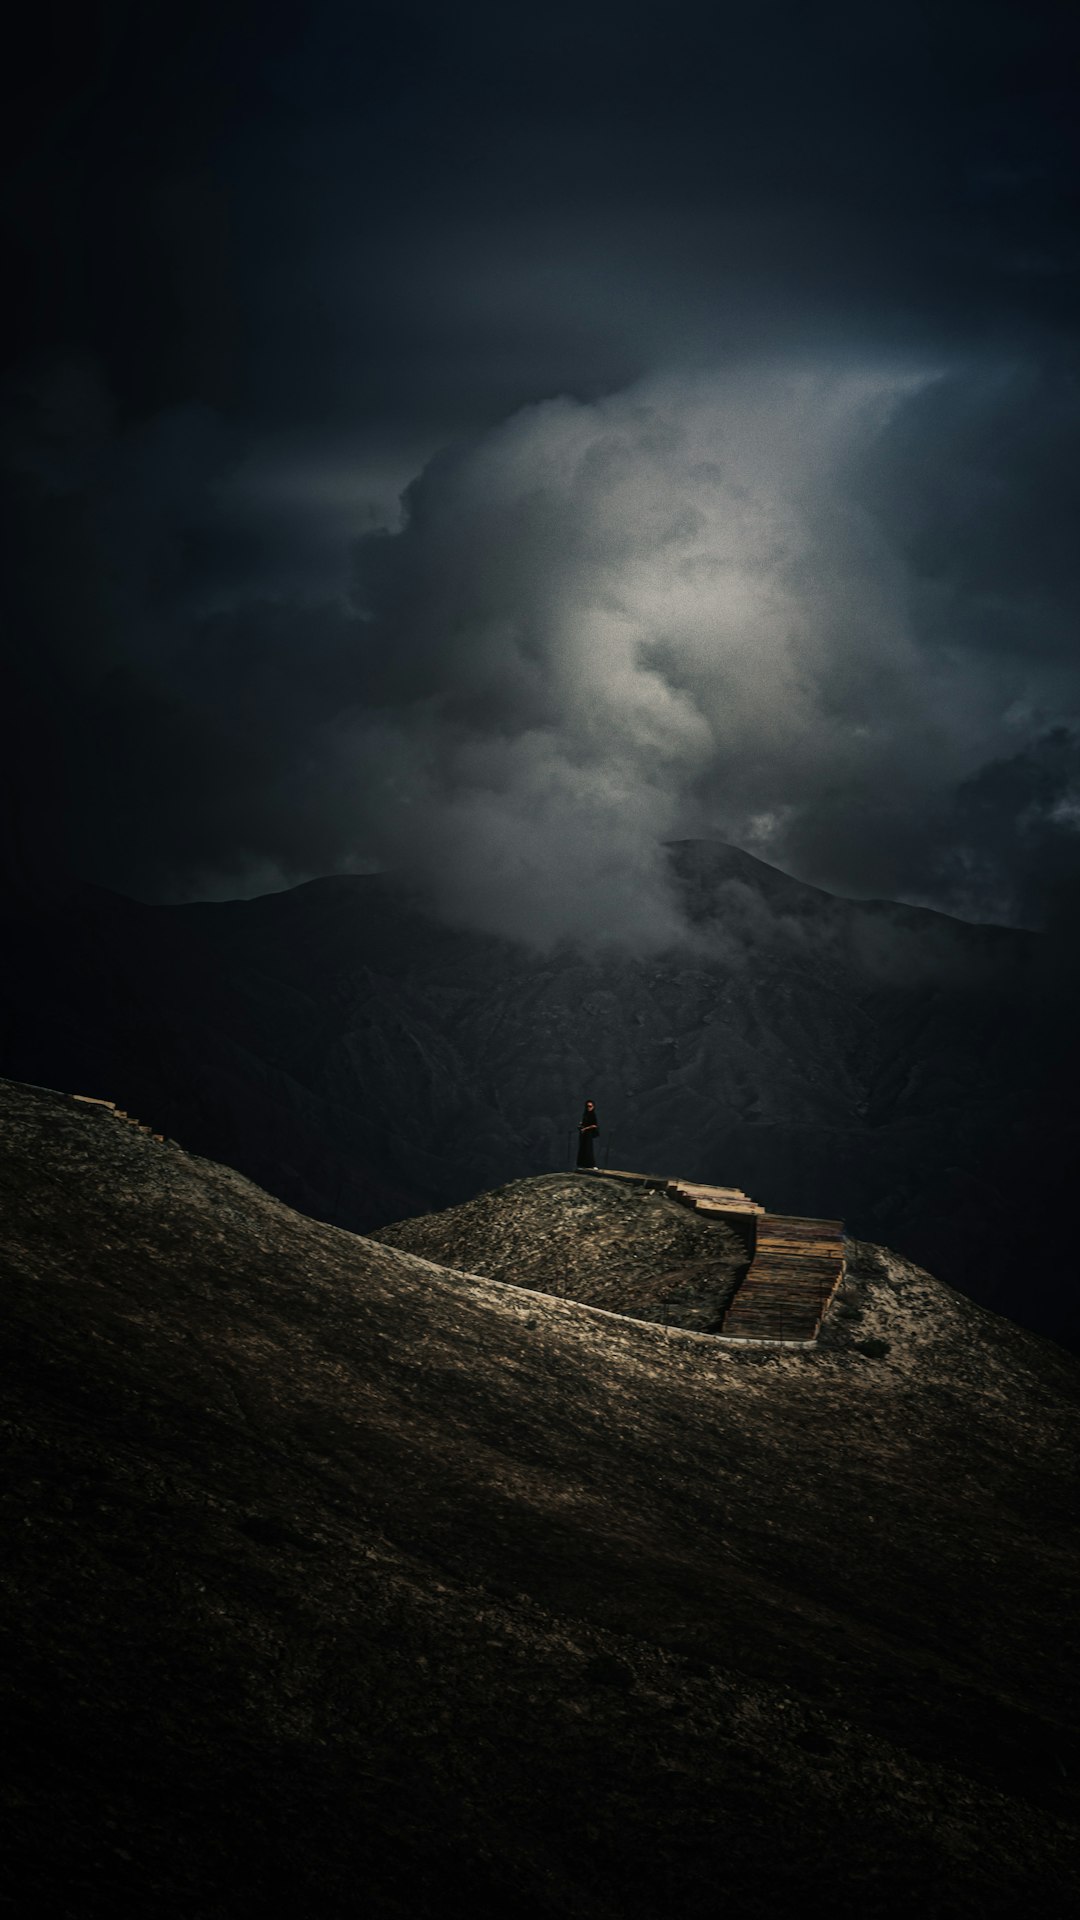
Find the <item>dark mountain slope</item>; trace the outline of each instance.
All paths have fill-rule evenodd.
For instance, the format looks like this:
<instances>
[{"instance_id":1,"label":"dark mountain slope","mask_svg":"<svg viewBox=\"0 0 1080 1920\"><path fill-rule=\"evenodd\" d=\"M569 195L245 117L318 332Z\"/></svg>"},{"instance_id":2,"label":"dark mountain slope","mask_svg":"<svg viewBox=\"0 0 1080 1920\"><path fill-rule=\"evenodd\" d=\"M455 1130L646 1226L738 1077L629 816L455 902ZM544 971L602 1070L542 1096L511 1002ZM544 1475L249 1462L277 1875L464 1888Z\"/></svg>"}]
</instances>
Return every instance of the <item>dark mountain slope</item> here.
<instances>
[{"instance_id":1,"label":"dark mountain slope","mask_svg":"<svg viewBox=\"0 0 1080 1920\"><path fill-rule=\"evenodd\" d=\"M450 1909L599 1920L823 1910L842 1915L1065 1915L1077 1897L1073 1501L1078 1371L1069 1359L881 1253L866 1251L850 1308L893 1339L879 1361L850 1348L765 1358L451 1272L293 1214L242 1179L55 1096L5 1085L0 1093L7 1624L20 1657L4 1683L9 1824L20 1912L228 1919L267 1912L434 1916Z\"/></svg>"},{"instance_id":2,"label":"dark mountain slope","mask_svg":"<svg viewBox=\"0 0 1080 1920\"><path fill-rule=\"evenodd\" d=\"M596 1098L614 1163L741 1185L775 1211L845 1216L858 1234L886 1239L1025 1323L1060 1332L1076 1311L1063 1274L1077 1140L1073 993L1051 990L1036 936L956 923L915 909L835 900L729 848L691 843L670 850L692 932L684 948L659 956L542 954L432 921L387 877L329 879L248 903L157 909L98 895L54 911L10 912L3 936L9 992L0 1066L17 1077L111 1096L194 1148L230 1162L305 1211L362 1230L566 1163L568 1134L586 1091ZM1017 1260L1019 1218L1034 1258Z\"/></svg>"}]
</instances>

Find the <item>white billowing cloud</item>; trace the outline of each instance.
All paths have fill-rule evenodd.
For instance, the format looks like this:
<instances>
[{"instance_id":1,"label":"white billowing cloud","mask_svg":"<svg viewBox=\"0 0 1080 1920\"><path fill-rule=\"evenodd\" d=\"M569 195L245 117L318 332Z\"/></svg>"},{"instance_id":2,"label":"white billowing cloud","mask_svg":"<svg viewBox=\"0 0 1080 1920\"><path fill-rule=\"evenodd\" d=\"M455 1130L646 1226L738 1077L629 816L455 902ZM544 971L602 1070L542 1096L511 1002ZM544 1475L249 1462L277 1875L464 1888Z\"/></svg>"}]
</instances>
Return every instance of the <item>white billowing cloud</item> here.
<instances>
[{"instance_id":1,"label":"white billowing cloud","mask_svg":"<svg viewBox=\"0 0 1080 1920\"><path fill-rule=\"evenodd\" d=\"M550 941L582 930L663 945L677 927L659 846L665 837L704 831L781 856L789 829L822 795L866 787L900 809L908 792L955 779L973 763L978 722L969 707L946 714L908 625L903 569L841 480L853 448L878 434L915 383L909 374L761 373L741 378L659 380L588 405L563 398L525 409L475 444L432 463L412 489L403 531L360 542L356 593L366 616L367 694L384 712L360 728L367 818L379 856L422 876L443 910L495 930Z\"/></svg>"},{"instance_id":2,"label":"white billowing cloud","mask_svg":"<svg viewBox=\"0 0 1080 1920\"><path fill-rule=\"evenodd\" d=\"M78 860L98 880L156 898L246 892L326 873L388 864L413 875L447 916L543 943L583 935L664 946L681 931L660 842L689 834L723 837L819 885L1041 923L1080 887L1075 758L1080 733L1074 491L1078 388L1069 367L1048 370L1021 357L924 370L749 365L740 372L658 376L593 403L553 398L436 457L323 442L248 449L206 409L178 409L119 429L94 370L62 367L15 396L0 447L20 529L5 582L23 677L56 730L56 762L78 794ZM427 461L395 510L399 476ZM10 762L27 752L17 725L5 742Z\"/></svg>"}]
</instances>

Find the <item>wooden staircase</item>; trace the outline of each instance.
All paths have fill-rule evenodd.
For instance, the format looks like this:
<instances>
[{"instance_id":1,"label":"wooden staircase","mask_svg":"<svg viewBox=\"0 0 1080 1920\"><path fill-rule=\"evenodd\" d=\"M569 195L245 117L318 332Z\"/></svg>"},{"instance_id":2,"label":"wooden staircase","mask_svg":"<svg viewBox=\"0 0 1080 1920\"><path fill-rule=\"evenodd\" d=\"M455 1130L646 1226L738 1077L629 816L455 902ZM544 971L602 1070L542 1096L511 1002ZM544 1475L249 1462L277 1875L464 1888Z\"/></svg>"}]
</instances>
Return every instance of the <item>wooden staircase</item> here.
<instances>
[{"instance_id":1,"label":"wooden staircase","mask_svg":"<svg viewBox=\"0 0 1080 1920\"><path fill-rule=\"evenodd\" d=\"M668 1196L704 1214L729 1218L734 1223L747 1223L752 1227L754 1222L765 1215L765 1208L751 1199L740 1189L670 1179L664 1186Z\"/></svg>"},{"instance_id":2,"label":"wooden staircase","mask_svg":"<svg viewBox=\"0 0 1080 1920\"><path fill-rule=\"evenodd\" d=\"M807 1345L814 1343L823 1317L845 1273L843 1222L772 1214L739 1189L612 1169L607 1178L639 1183L657 1190L700 1213L724 1220L745 1237L752 1252L751 1264L726 1313L717 1338L734 1344Z\"/></svg>"},{"instance_id":3,"label":"wooden staircase","mask_svg":"<svg viewBox=\"0 0 1080 1920\"><path fill-rule=\"evenodd\" d=\"M764 1214L757 1221L755 1254L746 1276L724 1318L719 1338L749 1344L809 1344L815 1339L825 1311L845 1272L843 1222Z\"/></svg>"}]
</instances>

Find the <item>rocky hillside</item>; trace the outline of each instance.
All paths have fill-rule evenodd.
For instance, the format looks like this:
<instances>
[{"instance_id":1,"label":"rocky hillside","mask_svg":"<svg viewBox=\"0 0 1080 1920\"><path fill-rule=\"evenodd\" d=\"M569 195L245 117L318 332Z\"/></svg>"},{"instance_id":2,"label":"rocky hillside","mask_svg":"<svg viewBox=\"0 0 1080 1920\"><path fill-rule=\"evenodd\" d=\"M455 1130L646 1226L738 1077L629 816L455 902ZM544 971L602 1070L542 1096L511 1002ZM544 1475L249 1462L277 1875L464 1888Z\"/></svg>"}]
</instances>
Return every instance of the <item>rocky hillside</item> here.
<instances>
[{"instance_id":1,"label":"rocky hillside","mask_svg":"<svg viewBox=\"0 0 1080 1920\"><path fill-rule=\"evenodd\" d=\"M610 1311L706 1332L716 1332L749 1263L748 1241L720 1220L709 1221L659 1192L589 1174L565 1173L516 1182L444 1212L406 1220L378 1231L372 1238L453 1268L573 1299Z\"/></svg>"},{"instance_id":2,"label":"rocky hillside","mask_svg":"<svg viewBox=\"0 0 1080 1920\"><path fill-rule=\"evenodd\" d=\"M476 1916L595 1920L827 1911L840 1915L1065 1915L1080 1896L1075 1700L1077 1367L1062 1351L991 1316L890 1255L866 1248L816 1352L753 1354L459 1271L301 1217L239 1177L59 1095L0 1085L6 1627L20 1656L5 1677L7 1885L17 1912L231 1919L270 1911L426 1920L459 1905ZM528 1187L492 1202L500 1247L537 1198ZM669 1256L649 1230L627 1249L630 1268ZM521 1278L541 1275L521 1233Z\"/></svg>"},{"instance_id":3,"label":"rocky hillside","mask_svg":"<svg viewBox=\"0 0 1080 1920\"><path fill-rule=\"evenodd\" d=\"M610 1163L741 1186L774 1212L844 1217L857 1235L887 1242L1022 1323L1062 1336L1075 1321L1069 1207L1078 1140L1074 968L1059 978L1036 936L968 925L906 907L835 900L729 847L688 843L670 850L689 934L681 949L644 958L616 952L544 954L434 922L386 876L322 880L257 901L155 909L96 893L50 904L0 903L8 996L0 1012L0 1070L16 1078L111 1096L186 1145L237 1167L303 1211L359 1231L463 1201L479 1190L566 1167L583 1096L596 1097Z\"/></svg>"}]
</instances>

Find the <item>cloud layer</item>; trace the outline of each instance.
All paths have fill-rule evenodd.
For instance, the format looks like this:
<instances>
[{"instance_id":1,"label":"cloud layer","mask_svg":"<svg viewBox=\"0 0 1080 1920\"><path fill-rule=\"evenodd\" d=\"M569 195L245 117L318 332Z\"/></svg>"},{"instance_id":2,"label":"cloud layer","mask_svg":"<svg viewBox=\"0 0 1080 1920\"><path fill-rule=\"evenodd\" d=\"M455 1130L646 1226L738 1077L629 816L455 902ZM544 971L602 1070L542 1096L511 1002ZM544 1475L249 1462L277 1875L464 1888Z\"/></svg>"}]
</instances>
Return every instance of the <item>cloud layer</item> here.
<instances>
[{"instance_id":1,"label":"cloud layer","mask_svg":"<svg viewBox=\"0 0 1080 1920\"><path fill-rule=\"evenodd\" d=\"M354 539L348 591L330 599L253 591L240 542L212 539L244 473L223 428L206 412L172 413L134 434L117 433L98 385L65 369L34 394L9 452L26 518L21 618L36 617L56 714L75 734L64 755L80 772L83 859L105 879L165 895L258 888L328 870L390 865L410 875L447 917L543 943L579 935L665 945L679 930L660 844L671 836L716 835L836 890L924 899L969 914L1036 920L1068 888L1079 827L1072 726L1077 707L1067 515L1060 503L1067 391L1007 369L763 366L658 376L596 401L546 400L431 460L406 491L397 523ZM1031 527L1032 469L1048 511ZM50 600L41 579L62 552Z\"/></svg>"},{"instance_id":2,"label":"cloud layer","mask_svg":"<svg viewBox=\"0 0 1080 1920\"><path fill-rule=\"evenodd\" d=\"M1067 914L1077 886L1075 473L1080 401L1074 205L1079 163L1065 86L1076 30L1061 10L986 7L728 11L678 7L401 8L376 21L335 0L314 0L300 17L195 3L87 16L70 42L25 65L3 126L17 160L0 218L14 285L4 387L6 835L32 856L156 898L250 890L370 863L401 866L447 915L543 942L596 929L655 946L678 928L657 845L672 835L717 834L837 891L886 894L1029 923Z\"/></svg>"}]
</instances>

